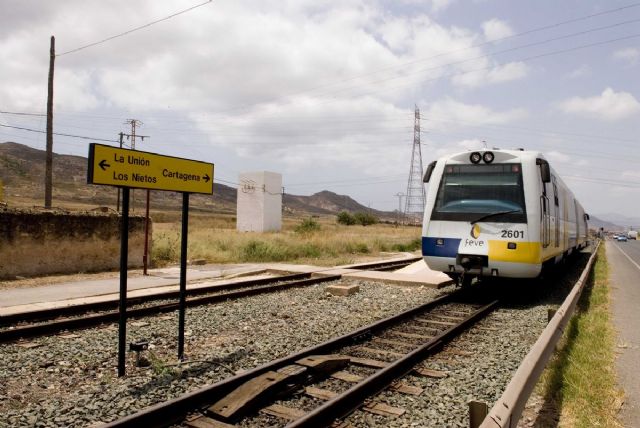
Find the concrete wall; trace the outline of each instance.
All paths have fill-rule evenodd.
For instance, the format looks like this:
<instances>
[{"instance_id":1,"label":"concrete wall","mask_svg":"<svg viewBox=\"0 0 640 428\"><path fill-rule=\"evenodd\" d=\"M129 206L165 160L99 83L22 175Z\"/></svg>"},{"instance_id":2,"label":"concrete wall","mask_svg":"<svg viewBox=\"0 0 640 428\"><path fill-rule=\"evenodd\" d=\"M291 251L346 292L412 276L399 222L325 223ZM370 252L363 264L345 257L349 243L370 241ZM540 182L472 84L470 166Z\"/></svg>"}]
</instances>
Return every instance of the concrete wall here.
<instances>
[{"instance_id":1,"label":"concrete wall","mask_svg":"<svg viewBox=\"0 0 640 428\"><path fill-rule=\"evenodd\" d=\"M259 172L244 172L239 175L239 186L237 194L237 230L261 232L270 231L280 231L282 226L282 174L264 171Z\"/></svg>"},{"instance_id":2,"label":"concrete wall","mask_svg":"<svg viewBox=\"0 0 640 428\"><path fill-rule=\"evenodd\" d=\"M4 209L0 208L0 279L9 279L21 276L25 277L42 275L101 271L118 269L120 260L120 218L119 214L81 213L77 214ZM129 250L128 263L129 267L141 267L144 245L144 217L131 216L129 228Z\"/></svg>"}]
</instances>

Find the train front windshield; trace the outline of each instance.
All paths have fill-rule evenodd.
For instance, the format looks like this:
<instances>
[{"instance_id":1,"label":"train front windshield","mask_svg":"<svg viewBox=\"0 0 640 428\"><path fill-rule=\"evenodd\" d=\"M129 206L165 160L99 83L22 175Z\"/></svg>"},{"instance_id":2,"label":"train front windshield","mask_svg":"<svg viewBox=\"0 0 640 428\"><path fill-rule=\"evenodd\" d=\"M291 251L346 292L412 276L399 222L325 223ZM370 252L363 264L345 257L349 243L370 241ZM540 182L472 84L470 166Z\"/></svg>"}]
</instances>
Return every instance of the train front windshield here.
<instances>
[{"instance_id":1,"label":"train front windshield","mask_svg":"<svg viewBox=\"0 0 640 428\"><path fill-rule=\"evenodd\" d=\"M484 164L480 165L445 165L443 177L441 181L431 219L436 220L468 221L473 222L486 218L486 221L526 223L526 215L521 166L520 164Z\"/></svg>"}]
</instances>

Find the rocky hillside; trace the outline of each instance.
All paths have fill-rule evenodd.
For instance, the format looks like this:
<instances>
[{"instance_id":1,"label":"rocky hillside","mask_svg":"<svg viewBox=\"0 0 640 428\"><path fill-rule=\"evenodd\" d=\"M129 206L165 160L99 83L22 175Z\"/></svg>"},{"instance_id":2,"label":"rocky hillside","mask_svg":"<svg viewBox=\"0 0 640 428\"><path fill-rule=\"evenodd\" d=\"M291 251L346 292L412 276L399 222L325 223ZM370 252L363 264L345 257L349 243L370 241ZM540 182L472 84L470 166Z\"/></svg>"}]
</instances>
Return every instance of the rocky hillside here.
<instances>
[{"instance_id":1,"label":"rocky hillside","mask_svg":"<svg viewBox=\"0 0 640 428\"><path fill-rule=\"evenodd\" d=\"M0 178L4 183L5 200L17 205L43 205L44 196L45 151L12 142L0 143ZM53 154L53 206L71 208L76 206L91 207L105 206L116 207L117 190L109 186L99 186L87 184L87 158L79 156ZM309 215L332 215L344 210L352 212L364 212L370 210L347 196L324 191L308 196L285 194L283 202L286 212L290 214ZM191 195L190 206L192 210L211 211L222 213L235 213L237 189L215 182L213 195ZM151 206L155 209L180 209L182 197L179 193L171 192L151 191ZM382 218L395 219L395 213L371 210L373 214ZM145 191L135 191L136 203L141 206Z\"/></svg>"}]
</instances>

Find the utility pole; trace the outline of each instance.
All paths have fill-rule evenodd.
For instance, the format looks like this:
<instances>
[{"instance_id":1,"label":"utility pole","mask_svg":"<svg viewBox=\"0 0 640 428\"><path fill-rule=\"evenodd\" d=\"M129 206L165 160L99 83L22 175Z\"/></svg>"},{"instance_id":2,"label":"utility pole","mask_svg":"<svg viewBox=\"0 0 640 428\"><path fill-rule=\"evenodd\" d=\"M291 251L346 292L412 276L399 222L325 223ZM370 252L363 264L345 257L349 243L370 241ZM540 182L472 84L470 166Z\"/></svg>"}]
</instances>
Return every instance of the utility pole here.
<instances>
[{"instance_id":1,"label":"utility pole","mask_svg":"<svg viewBox=\"0 0 640 428\"><path fill-rule=\"evenodd\" d=\"M411 163L405 202L405 215L408 217L413 217L416 222L422 221L423 212L426 198L426 194L422 178L423 170L421 150L420 139L420 113L418 107L415 105L414 120L414 138Z\"/></svg>"},{"instance_id":2,"label":"utility pole","mask_svg":"<svg viewBox=\"0 0 640 428\"><path fill-rule=\"evenodd\" d=\"M149 222L150 190L146 189L146 194L145 226L145 236L143 258L143 275L147 275L148 259L148 246ZM128 119L124 124L130 124L131 128L131 134L125 134L121 133L121 144L122 142L122 135L124 135L131 139L131 149L135 150L136 137L140 137L142 142L145 138L149 138L149 136L141 135L136 135L136 127L143 125L141 121L134 119ZM135 207L135 198L133 189L131 189L132 206ZM133 210L135 213L135 208Z\"/></svg>"},{"instance_id":3,"label":"utility pole","mask_svg":"<svg viewBox=\"0 0 640 428\"><path fill-rule=\"evenodd\" d=\"M399 192L394 195L394 196L398 197L398 202L397 221L397 225L400 225L401 207L401 201L403 196L405 196L405 194L401 192Z\"/></svg>"},{"instance_id":4,"label":"utility pole","mask_svg":"<svg viewBox=\"0 0 640 428\"><path fill-rule=\"evenodd\" d=\"M141 135L136 135L136 128L143 125L142 121L135 119L128 119L123 123L131 126L131 134L122 134L125 136L131 141L131 149L135 151L136 137L140 137L142 142L145 138L149 138L149 136ZM131 189L131 200L132 198L131 207L133 212L135 212L135 196L134 189Z\"/></svg>"},{"instance_id":5,"label":"utility pole","mask_svg":"<svg viewBox=\"0 0 640 428\"><path fill-rule=\"evenodd\" d=\"M52 151L53 139L53 131L52 127L53 115L53 90L54 74L55 52L55 37L51 35L50 44L50 57L48 79L47 113L46 134L46 149L45 172L45 208L51 208L52 204L52 163L53 155Z\"/></svg>"}]
</instances>

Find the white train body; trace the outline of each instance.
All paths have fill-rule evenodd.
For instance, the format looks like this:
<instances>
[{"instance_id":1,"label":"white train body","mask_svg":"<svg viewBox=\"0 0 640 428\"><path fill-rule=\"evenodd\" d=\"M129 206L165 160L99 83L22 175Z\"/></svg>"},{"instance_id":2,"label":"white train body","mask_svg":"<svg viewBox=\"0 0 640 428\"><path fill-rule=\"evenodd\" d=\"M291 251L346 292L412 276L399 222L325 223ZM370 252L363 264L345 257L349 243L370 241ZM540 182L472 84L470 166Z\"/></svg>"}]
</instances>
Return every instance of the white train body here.
<instances>
[{"instance_id":1,"label":"white train body","mask_svg":"<svg viewBox=\"0 0 640 428\"><path fill-rule=\"evenodd\" d=\"M466 152L444 157L428 166L424 179L428 186L422 233L422 249L424 260L431 269L444 272L456 279L464 273L466 279L476 276L527 278L537 277L541 272L543 265L556 263L573 251L587 245L588 230L587 223L588 216L571 192L539 152L516 150L487 150L476 152Z\"/></svg>"}]
</instances>

